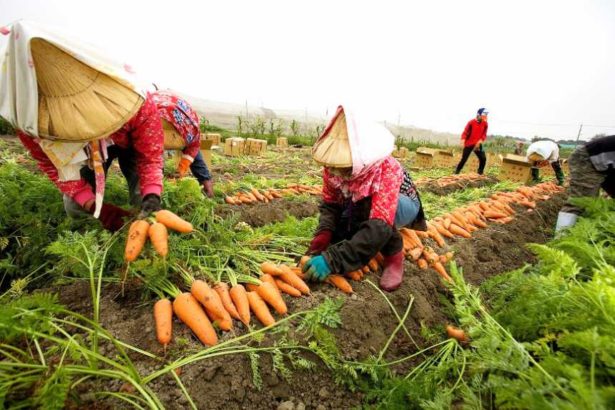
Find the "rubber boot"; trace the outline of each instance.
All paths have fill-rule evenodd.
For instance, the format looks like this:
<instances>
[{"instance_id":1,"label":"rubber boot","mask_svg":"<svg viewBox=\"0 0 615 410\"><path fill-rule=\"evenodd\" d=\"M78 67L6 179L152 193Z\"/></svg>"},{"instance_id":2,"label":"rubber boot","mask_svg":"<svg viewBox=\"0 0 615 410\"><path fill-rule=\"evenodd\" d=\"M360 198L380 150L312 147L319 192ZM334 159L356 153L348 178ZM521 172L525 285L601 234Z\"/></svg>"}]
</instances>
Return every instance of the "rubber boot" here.
<instances>
[{"instance_id":1,"label":"rubber boot","mask_svg":"<svg viewBox=\"0 0 615 410\"><path fill-rule=\"evenodd\" d=\"M384 270L380 279L380 288L389 292L396 290L401 285L403 276L403 265L404 259L403 250L395 254L389 256L385 256L383 262Z\"/></svg>"},{"instance_id":2,"label":"rubber boot","mask_svg":"<svg viewBox=\"0 0 615 410\"><path fill-rule=\"evenodd\" d=\"M556 170L555 173L558 185L561 186L565 185L564 184L565 178L563 171L560 169L558 170Z\"/></svg>"},{"instance_id":3,"label":"rubber boot","mask_svg":"<svg viewBox=\"0 0 615 410\"><path fill-rule=\"evenodd\" d=\"M208 179L203 182L202 188L203 194L210 198L214 197L213 185L213 181L212 179Z\"/></svg>"},{"instance_id":4,"label":"rubber boot","mask_svg":"<svg viewBox=\"0 0 615 410\"><path fill-rule=\"evenodd\" d=\"M532 183L535 184L536 184L540 182L539 169L537 168L532 168L531 171Z\"/></svg>"}]
</instances>

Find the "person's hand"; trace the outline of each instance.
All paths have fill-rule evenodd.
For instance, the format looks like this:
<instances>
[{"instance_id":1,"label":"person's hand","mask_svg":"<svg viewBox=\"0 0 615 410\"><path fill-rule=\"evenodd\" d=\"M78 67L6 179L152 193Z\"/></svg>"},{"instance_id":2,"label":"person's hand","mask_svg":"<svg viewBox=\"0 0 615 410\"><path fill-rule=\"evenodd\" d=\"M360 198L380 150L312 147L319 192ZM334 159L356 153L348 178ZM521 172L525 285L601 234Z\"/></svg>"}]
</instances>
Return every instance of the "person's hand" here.
<instances>
[{"instance_id":1,"label":"person's hand","mask_svg":"<svg viewBox=\"0 0 615 410\"><path fill-rule=\"evenodd\" d=\"M460 145L463 147L465 147L465 140L463 139L460 140Z\"/></svg>"},{"instance_id":2,"label":"person's hand","mask_svg":"<svg viewBox=\"0 0 615 410\"><path fill-rule=\"evenodd\" d=\"M187 171L191 164L191 162L188 158L182 157L177 167L176 171L179 175L179 177L184 177L187 172Z\"/></svg>"},{"instance_id":3,"label":"person's hand","mask_svg":"<svg viewBox=\"0 0 615 410\"><path fill-rule=\"evenodd\" d=\"M153 212L159 211L161 208L161 200L159 196L155 194L148 194L142 200L140 217L143 218L149 216Z\"/></svg>"},{"instance_id":4,"label":"person's hand","mask_svg":"<svg viewBox=\"0 0 615 410\"><path fill-rule=\"evenodd\" d=\"M331 273L331 269L325 259L322 255L318 255L313 257L309 259L303 267L302 271L305 273L306 279L311 280L324 281Z\"/></svg>"},{"instance_id":5,"label":"person's hand","mask_svg":"<svg viewBox=\"0 0 615 410\"><path fill-rule=\"evenodd\" d=\"M480 142L476 144L474 148L474 152L475 150L476 152L480 151L482 146L482 142Z\"/></svg>"},{"instance_id":6,"label":"person's hand","mask_svg":"<svg viewBox=\"0 0 615 410\"><path fill-rule=\"evenodd\" d=\"M311 242L308 250L308 254L312 255L321 253L327 249L331 241L332 237L332 231L327 229L321 231L315 235Z\"/></svg>"},{"instance_id":7,"label":"person's hand","mask_svg":"<svg viewBox=\"0 0 615 410\"><path fill-rule=\"evenodd\" d=\"M213 198L214 196L213 185L213 181L212 179L208 179L203 182L202 187L203 194L207 196L209 198Z\"/></svg>"},{"instance_id":8,"label":"person's hand","mask_svg":"<svg viewBox=\"0 0 615 410\"><path fill-rule=\"evenodd\" d=\"M121 208L111 204L103 203L100 214L98 219L99 219L103 227L107 230L114 232L122 228L124 224L124 218L131 216L130 212ZM94 208L92 206L92 214Z\"/></svg>"}]
</instances>

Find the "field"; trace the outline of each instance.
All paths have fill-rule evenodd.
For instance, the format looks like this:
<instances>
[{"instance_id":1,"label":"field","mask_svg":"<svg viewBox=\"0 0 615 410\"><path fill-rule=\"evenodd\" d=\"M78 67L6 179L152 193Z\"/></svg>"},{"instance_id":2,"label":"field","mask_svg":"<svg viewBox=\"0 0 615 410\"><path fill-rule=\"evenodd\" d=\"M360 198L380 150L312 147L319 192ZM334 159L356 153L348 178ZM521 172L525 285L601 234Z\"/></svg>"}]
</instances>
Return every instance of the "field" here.
<instances>
[{"instance_id":1,"label":"field","mask_svg":"<svg viewBox=\"0 0 615 410\"><path fill-rule=\"evenodd\" d=\"M527 193L515 183L497 181L497 168L490 167L484 179L468 173L452 180L448 169L413 172L429 219L435 225L449 224L458 210L479 202L506 203L506 217L490 217L467 238L455 235L438 245L435 234L421 240L440 257L452 251L453 257L443 265L452 279L447 281L432 265L422 270L410 252L419 246L408 242L403 286L391 294L378 290L378 265L358 281L350 280L353 292L349 295L328 284L310 284L310 295L284 298L289 314L272 313L277 323L264 328L254 316L248 327L236 319L230 332L216 328L217 344L205 347L184 323L174 318L172 342L164 348L156 339L153 305L162 296L189 289L190 276L210 282L251 282L259 276L260 263L269 261L295 267L307 248L318 218L320 171L310 159L310 148L272 149L261 157L230 158L214 154L215 200L205 200L193 178L175 179L169 160L162 203L195 226L192 234L170 234L168 257L160 259L148 244L136 261L125 263L123 254L128 227L113 235L101 230L96 222L66 219L59 192L40 172L14 139L0 139L0 287L0 408L106 408L231 409L455 408L614 408L615 348L612 341L615 336L615 268L613 203L609 200L586 201L588 213L568 235L553 240L553 227L566 193L545 182ZM258 203L227 204L224 199L252 190L279 192L283 198ZM112 203L128 206L124 180L115 168L109 176L106 195ZM464 337L448 337L448 325L464 330Z\"/></svg>"}]
</instances>

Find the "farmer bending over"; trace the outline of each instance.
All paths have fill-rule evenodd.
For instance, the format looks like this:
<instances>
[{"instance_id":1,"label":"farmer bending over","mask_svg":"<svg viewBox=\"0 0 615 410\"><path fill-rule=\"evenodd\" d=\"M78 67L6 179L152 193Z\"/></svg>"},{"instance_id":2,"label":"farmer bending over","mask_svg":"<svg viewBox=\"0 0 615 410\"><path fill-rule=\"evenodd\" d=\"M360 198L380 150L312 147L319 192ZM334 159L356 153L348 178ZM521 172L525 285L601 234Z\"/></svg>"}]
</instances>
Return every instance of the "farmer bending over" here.
<instances>
[{"instance_id":1,"label":"farmer bending over","mask_svg":"<svg viewBox=\"0 0 615 410\"><path fill-rule=\"evenodd\" d=\"M466 126L461 136L461 144L463 147L462 156L454 174L459 174L463 168L467 160L473 151L478 158L479 162L478 174L482 175L486 164L486 156L482 144L486 140L488 127L487 116L488 118L488 110L485 108L480 108L477 112L476 118L469 121Z\"/></svg>"},{"instance_id":2,"label":"farmer bending over","mask_svg":"<svg viewBox=\"0 0 615 410\"><path fill-rule=\"evenodd\" d=\"M73 40L67 40L32 23L18 22L11 27L5 57L6 73L0 80L0 113L18 129L18 136L37 162L39 167L57 186L64 195L64 206L68 216L92 215L100 220L105 229L115 231L122 227L128 211L108 203L103 203L106 173L113 160L117 158L128 185L130 201L134 206L140 206L144 216L161 208L163 153L163 132L159 114L150 95L143 96L135 90L130 66L115 63Z\"/></svg>"},{"instance_id":3,"label":"farmer bending over","mask_svg":"<svg viewBox=\"0 0 615 410\"><path fill-rule=\"evenodd\" d=\"M165 149L182 149L182 157L176 169L180 177L184 176L189 168L202 187L202 192L210 198L214 197L212 177L200 151L200 121L198 115L185 100L167 91L156 91L152 95L163 123L165 138Z\"/></svg>"},{"instance_id":4,"label":"farmer bending over","mask_svg":"<svg viewBox=\"0 0 615 410\"><path fill-rule=\"evenodd\" d=\"M426 224L420 198L411 177L391 155L394 147L394 136L383 126L376 123L364 123L340 106L335 115L313 147L313 159L323 166L323 201L320 207L320 218L317 230L307 253L313 255L303 267L308 279L323 281L330 273L347 273L362 268L380 251L384 257L384 269L380 282L381 288L388 291L396 290L401 284L403 273L403 242L397 228L408 226L420 230L426 230Z\"/></svg>"},{"instance_id":5,"label":"farmer bending over","mask_svg":"<svg viewBox=\"0 0 615 410\"><path fill-rule=\"evenodd\" d=\"M532 167L531 171L532 175L532 180L536 183L540 181L539 172L539 168L546 166L550 163L555 173L558 185L563 185L565 176L561 168L559 157L559 146L554 141L546 140L533 142L528 148L526 154L528 161L532 162Z\"/></svg>"},{"instance_id":6,"label":"farmer bending over","mask_svg":"<svg viewBox=\"0 0 615 410\"><path fill-rule=\"evenodd\" d=\"M597 197L601 187L612 199L615 195L615 135L602 137L597 137L582 145L578 146L569 158L570 178L568 192L569 198L578 197ZM556 232L574 225L582 209L567 201L559 212L556 227Z\"/></svg>"}]
</instances>

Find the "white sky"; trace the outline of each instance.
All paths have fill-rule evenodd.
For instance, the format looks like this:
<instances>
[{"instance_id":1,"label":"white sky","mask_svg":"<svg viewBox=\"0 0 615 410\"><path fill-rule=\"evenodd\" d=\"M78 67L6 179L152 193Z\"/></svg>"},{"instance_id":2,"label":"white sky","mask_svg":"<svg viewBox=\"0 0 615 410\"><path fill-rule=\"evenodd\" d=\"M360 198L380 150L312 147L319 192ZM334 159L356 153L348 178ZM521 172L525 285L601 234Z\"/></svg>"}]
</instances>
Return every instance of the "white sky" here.
<instances>
[{"instance_id":1,"label":"white sky","mask_svg":"<svg viewBox=\"0 0 615 410\"><path fill-rule=\"evenodd\" d=\"M546 0L484 1L472 0L370 1L270 0L248 1L138 1L0 0L0 25L24 18L58 26L82 39L114 51L119 58L126 57L139 73L165 87L170 87L201 98L277 108L306 110L323 115L341 102L351 102L382 120L459 133L481 105L490 109L490 134L505 134L529 138L535 135L558 138L576 138L579 123L585 123L582 139L598 133L615 133L615 0ZM586 124L611 126L607 128L590 127ZM558 127L536 124L566 124Z\"/></svg>"}]
</instances>

